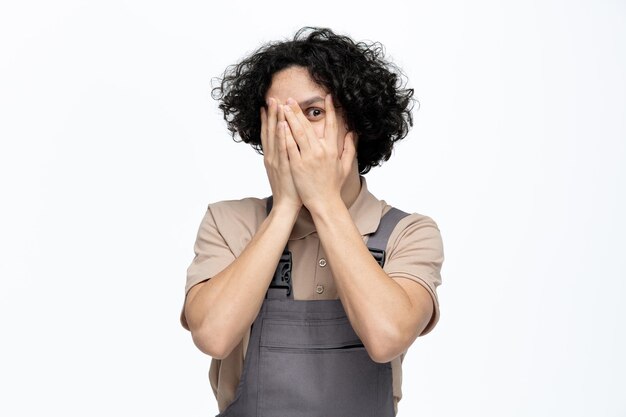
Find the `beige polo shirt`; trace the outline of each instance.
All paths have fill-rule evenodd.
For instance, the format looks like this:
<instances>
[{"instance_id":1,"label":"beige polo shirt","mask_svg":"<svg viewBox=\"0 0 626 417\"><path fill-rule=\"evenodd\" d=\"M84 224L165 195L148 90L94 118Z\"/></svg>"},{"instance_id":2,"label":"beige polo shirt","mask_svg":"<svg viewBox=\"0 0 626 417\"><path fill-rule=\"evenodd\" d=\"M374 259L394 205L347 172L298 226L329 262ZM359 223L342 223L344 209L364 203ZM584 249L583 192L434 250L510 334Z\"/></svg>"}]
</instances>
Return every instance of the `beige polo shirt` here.
<instances>
[{"instance_id":1,"label":"beige polo shirt","mask_svg":"<svg viewBox=\"0 0 626 417\"><path fill-rule=\"evenodd\" d=\"M240 255L266 216L265 199L250 197L237 200L226 200L209 204L198 231L194 248L195 256L187 270L185 294L197 283L207 280L221 271ZM391 277L414 280L429 291L435 306L433 317L421 335L431 331L439 319L439 305L435 289L441 284L441 269L444 258L442 239L437 224L430 217L413 212L399 221L389 238L383 270ZM338 299L338 295L329 264L320 261L326 257L310 214L305 210L301 210L289 238L288 246L292 253L293 265L292 275L293 295L295 300ZM226 359L219 360L212 358L209 373L209 380L221 413L233 401L242 370L250 335L250 329ZM349 212L366 244L368 235L376 230L382 216L392 207L368 191L365 177L360 175L361 189L357 198L349 208ZM392 369L394 408L397 415L397 403L401 400L402 364L406 351L391 361ZM183 327L189 331L183 308L180 318Z\"/></svg>"}]
</instances>

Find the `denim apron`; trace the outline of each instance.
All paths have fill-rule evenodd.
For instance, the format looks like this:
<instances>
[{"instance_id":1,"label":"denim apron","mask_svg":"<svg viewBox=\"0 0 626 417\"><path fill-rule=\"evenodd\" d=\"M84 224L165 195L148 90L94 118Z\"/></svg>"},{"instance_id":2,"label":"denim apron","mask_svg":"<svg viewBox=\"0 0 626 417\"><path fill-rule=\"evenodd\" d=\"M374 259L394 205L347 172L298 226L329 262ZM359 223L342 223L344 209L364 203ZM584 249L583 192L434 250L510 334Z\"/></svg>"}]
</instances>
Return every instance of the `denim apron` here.
<instances>
[{"instance_id":1,"label":"denim apron","mask_svg":"<svg viewBox=\"0 0 626 417\"><path fill-rule=\"evenodd\" d=\"M251 328L250 338L239 383L233 400L218 417L394 417L392 374L391 362L377 363L370 358L363 344L351 326L340 299L312 300L293 300L291 269L291 255L286 246L259 312ZM381 219L378 229L368 237L367 244L369 250L382 268L385 258L385 250L389 236L399 220L409 214L392 207ZM270 212L272 205L272 196L266 198L266 214Z\"/></svg>"}]
</instances>

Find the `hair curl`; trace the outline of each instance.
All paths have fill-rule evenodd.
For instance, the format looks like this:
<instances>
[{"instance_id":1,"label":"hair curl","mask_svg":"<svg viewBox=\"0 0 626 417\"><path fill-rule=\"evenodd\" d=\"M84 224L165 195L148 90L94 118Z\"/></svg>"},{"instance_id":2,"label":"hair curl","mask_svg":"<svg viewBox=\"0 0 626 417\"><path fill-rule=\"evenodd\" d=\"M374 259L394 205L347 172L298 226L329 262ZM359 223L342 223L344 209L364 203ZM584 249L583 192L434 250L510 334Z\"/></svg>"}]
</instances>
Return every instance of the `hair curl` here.
<instances>
[{"instance_id":1,"label":"hair curl","mask_svg":"<svg viewBox=\"0 0 626 417\"><path fill-rule=\"evenodd\" d=\"M405 88L405 76L398 67L384 59L384 46L378 42L371 43L357 42L346 36L335 34L331 29L306 26L298 30L292 40L266 43L240 62L229 66L218 80L211 92L213 98L220 101L219 107L223 112L228 129L237 143L236 134L246 143L250 144L261 155L262 147L260 138L261 124L259 112L261 106L266 106L265 96L271 85L273 74L292 66L305 67L314 81L331 93L337 106L342 108L349 129L358 135L357 154L359 174L365 174L374 166L378 166L389 159L395 142L406 137L413 122L411 111L413 107L413 88Z\"/></svg>"}]
</instances>

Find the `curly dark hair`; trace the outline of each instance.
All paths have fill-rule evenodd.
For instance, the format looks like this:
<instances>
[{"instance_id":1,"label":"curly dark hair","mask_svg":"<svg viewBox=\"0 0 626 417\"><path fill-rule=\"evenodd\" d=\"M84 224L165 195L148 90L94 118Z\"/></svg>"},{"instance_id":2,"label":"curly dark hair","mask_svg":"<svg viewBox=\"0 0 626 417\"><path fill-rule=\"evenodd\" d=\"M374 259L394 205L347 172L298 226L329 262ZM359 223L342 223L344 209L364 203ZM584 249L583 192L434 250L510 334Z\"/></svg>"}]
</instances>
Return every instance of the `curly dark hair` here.
<instances>
[{"instance_id":1,"label":"curly dark hair","mask_svg":"<svg viewBox=\"0 0 626 417\"><path fill-rule=\"evenodd\" d=\"M390 158L394 143L406 137L413 122L411 111L414 103L413 88L405 88L405 76L397 66L384 59L384 46L378 42L371 43L355 42L347 36L335 34L331 29L306 26L297 31L293 39L266 43L240 62L228 67L221 78L213 78L212 98L220 101L219 108L223 111L227 126L235 141L248 143L261 155L262 149L260 138L261 124L259 112L262 105L266 107L265 96L271 85L273 74L292 66L305 67L314 81L332 94L336 106L342 108L349 130L354 131L358 136L357 153L359 174L363 174ZM237 141L236 134L242 139Z\"/></svg>"}]
</instances>

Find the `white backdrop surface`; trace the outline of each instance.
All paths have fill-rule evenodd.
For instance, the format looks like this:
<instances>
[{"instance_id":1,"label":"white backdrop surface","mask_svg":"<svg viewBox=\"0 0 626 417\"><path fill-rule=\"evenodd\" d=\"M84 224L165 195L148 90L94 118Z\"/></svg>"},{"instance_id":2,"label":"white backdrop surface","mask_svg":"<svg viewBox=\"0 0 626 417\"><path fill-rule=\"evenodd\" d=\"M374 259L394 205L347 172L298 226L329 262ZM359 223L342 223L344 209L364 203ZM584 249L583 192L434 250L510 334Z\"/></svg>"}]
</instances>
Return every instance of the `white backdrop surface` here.
<instances>
[{"instance_id":1,"label":"white backdrop surface","mask_svg":"<svg viewBox=\"0 0 626 417\"><path fill-rule=\"evenodd\" d=\"M444 243L443 285L439 289L442 317L434 331L413 344L404 362L403 395L398 416L626 416L626 284L626 201L626 4L622 1L427 1L345 2L320 0L313 2L207 2L119 1L3 2L0 8L0 330L0 416L108 416L112 415L201 416L218 414L208 379L209 357L199 351L178 321L187 267L193 257L193 241L208 202L271 194L261 158L249 146L232 141L210 92L210 79L266 41L290 37L302 25L326 26L356 39L382 41L390 58L404 69L420 103L410 135L398 145L391 160L367 174L369 188L376 196L404 210L429 215L439 224Z\"/></svg>"}]
</instances>

